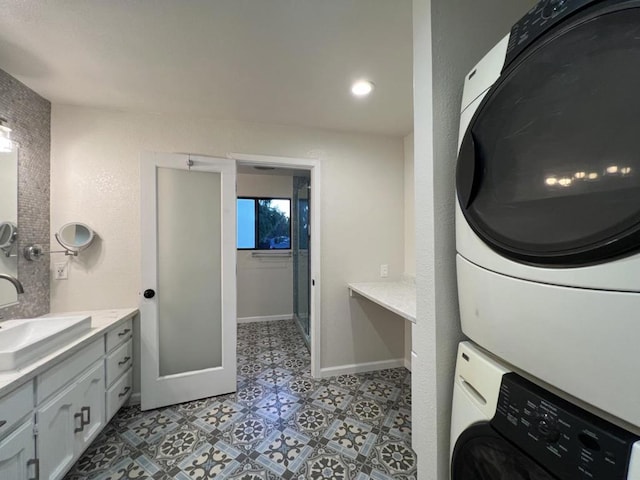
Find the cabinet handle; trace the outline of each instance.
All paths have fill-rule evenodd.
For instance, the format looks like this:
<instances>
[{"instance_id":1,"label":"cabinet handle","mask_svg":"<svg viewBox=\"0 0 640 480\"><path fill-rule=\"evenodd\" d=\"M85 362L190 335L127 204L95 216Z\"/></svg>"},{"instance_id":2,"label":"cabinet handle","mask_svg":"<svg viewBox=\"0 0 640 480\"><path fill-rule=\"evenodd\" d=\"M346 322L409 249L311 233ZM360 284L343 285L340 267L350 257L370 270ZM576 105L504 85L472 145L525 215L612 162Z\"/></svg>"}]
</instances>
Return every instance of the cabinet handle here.
<instances>
[{"instance_id":1,"label":"cabinet handle","mask_svg":"<svg viewBox=\"0 0 640 480\"><path fill-rule=\"evenodd\" d=\"M91 420L90 414L91 410L90 406L86 406L81 408L82 420L82 424L83 428L86 425L90 424ZM84 416L85 411L87 414L87 418L85 421Z\"/></svg>"},{"instance_id":2,"label":"cabinet handle","mask_svg":"<svg viewBox=\"0 0 640 480\"><path fill-rule=\"evenodd\" d=\"M7 422L6 420L0 420L0 428L4 426Z\"/></svg>"},{"instance_id":3,"label":"cabinet handle","mask_svg":"<svg viewBox=\"0 0 640 480\"><path fill-rule=\"evenodd\" d=\"M84 427L83 414L80 412L74 414L74 421L75 423L75 419L80 419L80 427L74 428L74 433L79 433L83 431Z\"/></svg>"},{"instance_id":4,"label":"cabinet handle","mask_svg":"<svg viewBox=\"0 0 640 480\"><path fill-rule=\"evenodd\" d=\"M124 391L117 396L122 397L126 395L131 388L132 387L127 386L127 387L123 390Z\"/></svg>"},{"instance_id":5,"label":"cabinet handle","mask_svg":"<svg viewBox=\"0 0 640 480\"><path fill-rule=\"evenodd\" d=\"M124 330L123 331L118 333L119 338L120 337L123 336L127 334L132 330L128 328Z\"/></svg>"},{"instance_id":6,"label":"cabinet handle","mask_svg":"<svg viewBox=\"0 0 640 480\"><path fill-rule=\"evenodd\" d=\"M128 361L132 358L129 356L127 356L123 358L124 359L120 361L119 360L118 365L121 366L125 364L129 362Z\"/></svg>"},{"instance_id":7,"label":"cabinet handle","mask_svg":"<svg viewBox=\"0 0 640 480\"><path fill-rule=\"evenodd\" d=\"M40 468L39 459L31 459L27 461L27 468L28 468L33 465L34 467L34 477L33 477L28 480L39 480L40 476Z\"/></svg>"}]
</instances>

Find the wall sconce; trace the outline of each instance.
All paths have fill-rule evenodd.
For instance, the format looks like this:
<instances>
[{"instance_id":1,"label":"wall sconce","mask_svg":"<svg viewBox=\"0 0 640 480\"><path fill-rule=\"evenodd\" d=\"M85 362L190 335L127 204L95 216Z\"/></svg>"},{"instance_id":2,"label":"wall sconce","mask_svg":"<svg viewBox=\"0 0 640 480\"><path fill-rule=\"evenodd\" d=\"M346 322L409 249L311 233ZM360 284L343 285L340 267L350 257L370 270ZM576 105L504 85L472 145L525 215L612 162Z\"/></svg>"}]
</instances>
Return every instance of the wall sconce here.
<instances>
[{"instance_id":1,"label":"wall sconce","mask_svg":"<svg viewBox=\"0 0 640 480\"><path fill-rule=\"evenodd\" d=\"M13 151L13 143L11 139L11 129L6 126L6 119L0 117L0 152L7 153Z\"/></svg>"}]
</instances>

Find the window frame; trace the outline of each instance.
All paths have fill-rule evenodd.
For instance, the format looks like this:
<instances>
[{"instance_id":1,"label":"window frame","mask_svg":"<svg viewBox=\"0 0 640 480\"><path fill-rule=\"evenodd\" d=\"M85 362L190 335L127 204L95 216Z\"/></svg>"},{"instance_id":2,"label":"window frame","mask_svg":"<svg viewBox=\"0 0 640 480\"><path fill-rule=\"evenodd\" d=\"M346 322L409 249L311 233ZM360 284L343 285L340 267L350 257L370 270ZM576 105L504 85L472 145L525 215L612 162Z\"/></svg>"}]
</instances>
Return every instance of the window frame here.
<instances>
[{"instance_id":1,"label":"window frame","mask_svg":"<svg viewBox=\"0 0 640 480\"><path fill-rule=\"evenodd\" d=\"M236 196L236 207L238 200L254 200L254 213L255 217L254 226L254 230L255 246L252 248L242 247L238 247L236 237L236 249L239 251L292 251L292 219L291 215L292 203L292 197L260 196ZM290 248L258 248L259 242L259 200L287 200L289 203L289 232ZM237 220L237 214L236 216L236 222Z\"/></svg>"}]
</instances>

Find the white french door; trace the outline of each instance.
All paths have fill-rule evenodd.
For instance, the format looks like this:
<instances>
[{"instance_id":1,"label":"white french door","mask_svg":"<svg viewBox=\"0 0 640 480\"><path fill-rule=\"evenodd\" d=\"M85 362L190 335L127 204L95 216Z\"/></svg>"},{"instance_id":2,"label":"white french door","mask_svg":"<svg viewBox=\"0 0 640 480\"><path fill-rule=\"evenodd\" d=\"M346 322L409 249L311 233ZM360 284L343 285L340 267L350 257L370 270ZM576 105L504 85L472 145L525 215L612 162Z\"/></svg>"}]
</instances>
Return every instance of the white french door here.
<instances>
[{"instance_id":1,"label":"white french door","mask_svg":"<svg viewBox=\"0 0 640 480\"><path fill-rule=\"evenodd\" d=\"M182 154L145 153L141 156L141 228L142 268L141 329L141 401L143 410L229 393L236 390L236 165L235 160Z\"/></svg>"}]
</instances>

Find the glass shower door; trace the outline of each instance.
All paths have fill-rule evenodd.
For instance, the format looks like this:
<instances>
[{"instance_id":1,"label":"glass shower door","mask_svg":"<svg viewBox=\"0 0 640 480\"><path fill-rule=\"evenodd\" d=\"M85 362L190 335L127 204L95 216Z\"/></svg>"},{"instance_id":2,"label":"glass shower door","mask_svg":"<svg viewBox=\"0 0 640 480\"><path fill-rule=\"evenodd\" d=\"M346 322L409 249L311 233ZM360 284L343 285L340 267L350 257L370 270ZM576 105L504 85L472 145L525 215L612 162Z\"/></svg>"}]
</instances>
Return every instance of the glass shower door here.
<instances>
[{"instance_id":1,"label":"glass shower door","mask_svg":"<svg viewBox=\"0 0 640 480\"><path fill-rule=\"evenodd\" d=\"M294 199L293 212L294 226L293 245L294 273L293 277L294 305L294 314L308 347L310 336L310 219L309 209L310 179L306 177L294 177Z\"/></svg>"}]
</instances>

